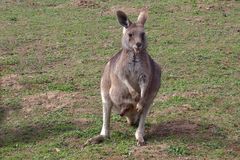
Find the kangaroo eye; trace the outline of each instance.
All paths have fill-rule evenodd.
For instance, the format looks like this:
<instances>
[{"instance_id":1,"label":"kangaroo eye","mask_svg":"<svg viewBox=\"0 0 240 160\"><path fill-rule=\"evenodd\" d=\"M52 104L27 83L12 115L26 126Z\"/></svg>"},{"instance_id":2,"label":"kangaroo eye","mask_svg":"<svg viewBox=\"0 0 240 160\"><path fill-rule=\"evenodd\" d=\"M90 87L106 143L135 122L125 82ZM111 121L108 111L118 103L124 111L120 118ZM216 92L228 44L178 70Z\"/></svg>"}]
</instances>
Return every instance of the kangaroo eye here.
<instances>
[{"instance_id":1,"label":"kangaroo eye","mask_svg":"<svg viewBox=\"0 0 240 160\"><path fill-rule=\"evenodd\" d=\"M131 33L128 34L130 38L131 37L134 35Z\"/></svg>"},{"instance_id":2,"label":"kangaroo eye","mask_svg":"<svg viewBox=\"0 0 240 160\"><path fill-rule=\"evenodd\" d=\"M144 31L142 34L141 32L141 36L143 39L145 35Z\"/></svg>"}]
</instances>

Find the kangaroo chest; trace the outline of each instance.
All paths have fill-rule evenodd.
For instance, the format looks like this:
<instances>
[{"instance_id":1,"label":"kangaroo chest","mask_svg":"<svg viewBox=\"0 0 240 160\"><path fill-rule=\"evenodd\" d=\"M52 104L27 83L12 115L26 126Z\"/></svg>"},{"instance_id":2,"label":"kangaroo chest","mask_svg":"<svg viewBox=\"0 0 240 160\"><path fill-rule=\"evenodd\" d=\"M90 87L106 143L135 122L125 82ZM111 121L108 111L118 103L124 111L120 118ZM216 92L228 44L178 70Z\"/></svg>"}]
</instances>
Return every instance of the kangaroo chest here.
<instances>
[{"instance_id":1,"label":"kangaroo chest","mask_svg":"<svg viewBox=\"0 0 240 160\"><path fill-rule=\"evenodd\" d=\"M132 78L134 78L138 77L138 75L142 73L144 71L144 67L142 62L140 61L142 60L140 60L136 58L136 59L133 60L128 62L127 66L126 64L127 75Z\"/></svg>"},{"instance_id":2,"label":"kangaroo chest","mask_svg":"<svg viewBox=\"0 0 240 160\"><path fill-rule=\"evenodd\" d=\"M129 60L127 64L125 70L126 68L126 76L131 85L135 86L133 87L135 88L139 88L139 84L140 80L142 80L143 77L147 77L146 68L145 64L147 63L143 63L143 62L140 58L136 57L137 58L131 59Z\"/></svg>"}]
</instances>

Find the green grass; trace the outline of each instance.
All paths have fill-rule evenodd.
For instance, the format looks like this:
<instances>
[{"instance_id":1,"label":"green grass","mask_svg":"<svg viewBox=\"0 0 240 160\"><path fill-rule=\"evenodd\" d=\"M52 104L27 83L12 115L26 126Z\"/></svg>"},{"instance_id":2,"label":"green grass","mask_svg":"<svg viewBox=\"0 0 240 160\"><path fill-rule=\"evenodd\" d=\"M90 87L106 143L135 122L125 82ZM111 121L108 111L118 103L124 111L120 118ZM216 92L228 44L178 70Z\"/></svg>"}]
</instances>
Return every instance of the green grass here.
<instances>
[{"instance_id":1,"label":"green grass","mask_svg":"<svg viewBox=\"0 0 240 160\"><path fill-rule=\"evenodd\" d=\"M162 159L239 159L240 155L240 129L240 68L239 64L240 52L240 2L236 0L226 1L208 0L204 1L192 0L130 1L106 1L94 0L86 6L78 6L76 1L58 0L37 0L20 1L2 0L0 4L0 65L1 87L0 94L1 98L0 107L0 159L80 159L139 159L143 158L150 159L162 157ZM113 113L111 124L111 138L99 145L91 145L81 150L81 145L89 138L100 132L102 120L99 87L102 70L107 61L119 50L122 31L112 10L119 7L128 13L133 22L137 17L138 13L137 9L147 5L149 9L149 18L145 26L148 38L148 52L163 67L162 85L147 120L146 129L147 147L137 148L134 135L135 127L126 127L126 120Z\"/></svg>"},{"instance_id":2,"label":"green grass","mask_svg":"<svg viewBox=\"0 0 240 160\"><path fill-rule=\"evenodd\" d=\"M176 155L181 156L190 154L188 149L184 146L174 146L172 145L168 148L168 152L173 154Z\"/></svg>"}]
</instances>

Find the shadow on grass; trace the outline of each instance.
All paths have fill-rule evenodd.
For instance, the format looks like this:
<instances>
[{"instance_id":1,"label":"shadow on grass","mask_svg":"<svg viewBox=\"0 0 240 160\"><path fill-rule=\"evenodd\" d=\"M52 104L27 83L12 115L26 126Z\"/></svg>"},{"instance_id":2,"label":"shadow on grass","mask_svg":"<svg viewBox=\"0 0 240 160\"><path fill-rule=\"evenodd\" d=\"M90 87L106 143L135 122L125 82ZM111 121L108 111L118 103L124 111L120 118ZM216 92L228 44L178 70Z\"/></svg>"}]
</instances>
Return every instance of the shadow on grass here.
<instances>
[{"instance_id":1,"label":"shadow on grass","mask_svg":"<svg viewBox=\"0 0 240 160\"><path fill-rule=\"evenodd\" d=\"M42 123L24 126L22 127L7 129L1 129L0 132L0 147L12 145L18 143L29 143L39 141L43 139L47 138L51 136L55 136L65 133L63 132L68 132L73 130L77 130L80 128L71 122L65 122L58 121L60 122L45 123L47 124Z\"/></svg>"},{"instance_id":2,"label":"shadow on grass","mask_svg":"<svg viewBox=\"0 0 240 160\"><path fill-rule=\"evenodd\" d=\"M0 125L3 124L7 117L9 113L14 111L18 112L22 107L20 103L20 99L18 98L10 98L5 100L1 99L2 101L0 103ZM1 89L0 93L2 91Z\"/></svg>"},{"instance_id":3,"label":"shadow on grass","mask_svg":"<svg viewBox=\"0 0 240 160\"><path fill-rule=\"evenodd\" d=\"M157 124L153 124L147 129L147 133L145 138L149 141L155 141L155 140L160 142L166 139L171 139L174 141L179 140L184 143L190 144L190 146L200 145L208 149L225 149L225 151L230 153L236 156L240 154L240 145L239 141L233 141L228 139L228 132L226 132L221 128L213 124L207 123L203 123L203 124L190 121L186 120L174 120L176 121L171 121L163 123Z\"/></svg>"},{"instance_id":4,"label":"shadow on grass","mask_svg":"<svg viewBox=\"0 0 240 160\"><path fill-rule=\"evenodd\" d=\"M3 107L2 107L0 109L0 123L1 125L6 117L7 111L7 109Z\"/></svg>"},{"instance_id":5,"label":"shadow on grass","mask_svg":"<svg viewBox=\"0 0 240 160\"><path fill-rule=\"evenodd\" d=\"M171 121L159 124L154 124L149 128L148 133L146 136L147 139L150 140L152 139L160 141L167 137L172 137L170 136L182 138L187 138L187 140L196 142L197 141L201 141L216 140L220 142L222 142L227 139L226 138L226 133L224 133L222 129L215 125L211 124L200 124L193 122L185 120L178 120L174 121Z\"/></svg>"}]
</instances>

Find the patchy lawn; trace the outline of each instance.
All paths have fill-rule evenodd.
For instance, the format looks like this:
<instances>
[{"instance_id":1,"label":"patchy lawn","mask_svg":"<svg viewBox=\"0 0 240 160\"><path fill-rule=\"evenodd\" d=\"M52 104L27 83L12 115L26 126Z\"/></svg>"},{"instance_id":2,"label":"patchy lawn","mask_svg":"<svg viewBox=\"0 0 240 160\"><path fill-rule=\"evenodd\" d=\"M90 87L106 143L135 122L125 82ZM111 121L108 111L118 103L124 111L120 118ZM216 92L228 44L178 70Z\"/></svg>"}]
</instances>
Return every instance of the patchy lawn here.
<instances>
[{"instance_id":1,"label":"patchy lawn","mask_svg":"<svg viewBox=\"0 0 240 160\"><path fill-rule=\"evenodd\" d=\"M130 1L70 0L27 0L2 0L0 4L0 78L1 84L0 129L0 159L165 159L239 159L240 155L240 21L240 0L227 0L219 1L211 0L203 1L197 0L149 1L142 1L138 0ZM101 128L101 100L99 90L100 77L104 66L110 57L119 50L122 30L116 19L115 12L120 9L128 13L132 20L136 19L140 9L145 6L149 8L149 18L146 25L150 54L163 68L162 86L147 119L146 130L147 146L137 147L134 136L135 128L127 127L125 119L113 114L111 124L111 138L100 145L94 145L88 146L82 150L81 146L87 139L99 133Z\"/></svg>"}]
</instances>

